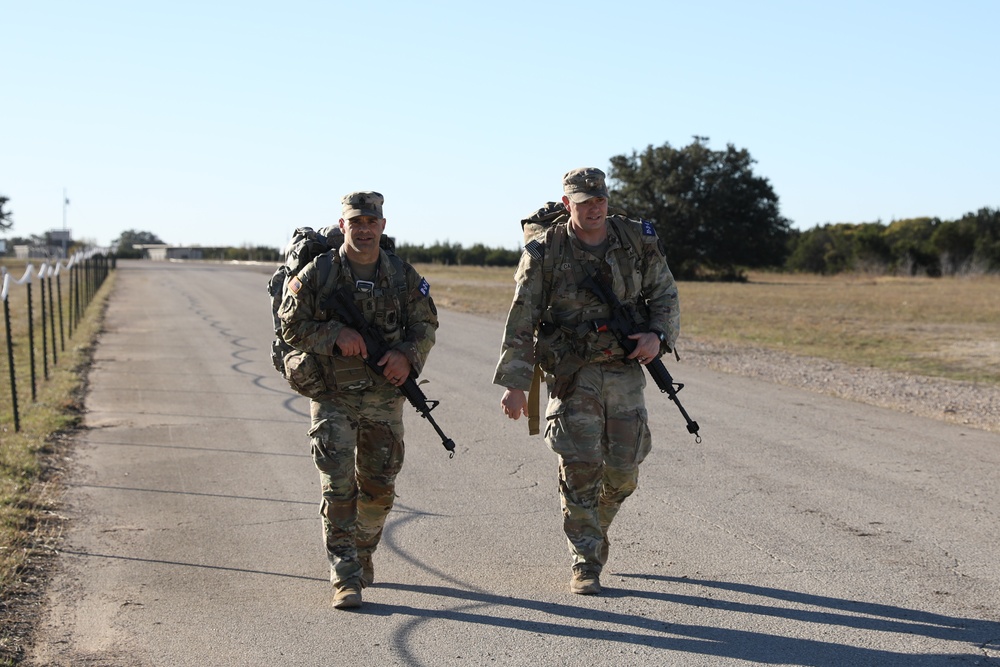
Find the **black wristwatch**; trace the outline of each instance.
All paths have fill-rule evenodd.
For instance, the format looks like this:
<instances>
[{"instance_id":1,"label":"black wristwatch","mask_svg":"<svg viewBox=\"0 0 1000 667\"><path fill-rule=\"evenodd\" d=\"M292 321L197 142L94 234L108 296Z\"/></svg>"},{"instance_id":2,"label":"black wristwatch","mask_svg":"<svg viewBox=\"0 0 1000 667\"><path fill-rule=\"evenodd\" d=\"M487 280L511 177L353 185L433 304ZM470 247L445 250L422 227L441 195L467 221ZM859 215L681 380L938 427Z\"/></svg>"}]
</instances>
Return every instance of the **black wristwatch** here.
<instances>
[{"instance_id":1,"label":"black wristwatch","mask_svg":"<svg viewBox=\"0 0 1000 667\"><path fill-rule=\"evenodd\" d=\"M653 329L649 332L656 335L660 341L661 345L666 343L667 338L664 332Z\"/></svg>"}]
</instances>

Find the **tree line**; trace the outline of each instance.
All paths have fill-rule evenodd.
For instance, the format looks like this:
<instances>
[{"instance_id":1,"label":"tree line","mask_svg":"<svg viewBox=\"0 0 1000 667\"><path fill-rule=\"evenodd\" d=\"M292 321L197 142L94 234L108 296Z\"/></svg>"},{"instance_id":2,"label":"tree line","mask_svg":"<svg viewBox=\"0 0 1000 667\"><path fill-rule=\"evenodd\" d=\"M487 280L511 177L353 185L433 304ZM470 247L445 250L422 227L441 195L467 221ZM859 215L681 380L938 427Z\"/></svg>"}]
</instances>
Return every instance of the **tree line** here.
<instances>
[{"instance_id":1,"label":"tree line","mask_svg":"<svg viewBox=\"0 0 1000 667\"><path fill-rule=\"evenodd\" d=\"M1000 272L1000 210L984 208L955 220L916 218L890 222L828 223L804 231L791 228L791 221L780 214L779 199L768 179L753 172L755 161L747 150L728 144L724 150L710 149L707 137L695 136L689 145L679 148L666 144L611 157L608 173L611 206L633 217L650 221L663 241L671 268L678 279L744 280L748 269L767 269L831 274L858 271L930 276ZM482 266L515 266L520 259L520 249L492 248L478 243L467 249L459 244L438 241L431 245L398 244L397 252L406 262ZM266 247L202 248L205 259L280 261L280 250ZM154 233L128 230L113 244L119 257L141 257L143 252L134 245L162 243ZM9 226L9 212L3 216Z\"/></svg>"},{"instance_id":2,"label":"tree line","mask_svg":"<svg viewBox=\"0 0 1000 667\"><path fill-rule=\"evenodd\" d=\"M885 224L880 222L827 224L804 231L795 231L790 236L787 255L782 266L785 270L827 274L858 272L900 275L926 275L931 276L1000 273L1000 209L983 208L950 221L926 217L900 220Z\"/></svg>"},{"instance_id":3,"label":"tree line","mask_svg":"<svg viewBox=\"0 0 1000 667\"><path fill-rule=\"evenodd\" d=\"M716 230L708 241L697 241L698 231L684 233L684 226L655 224L664 240L669 263L677 279L708 279L739 280L745 278L745 270L750 268L831 275L846 272L933 276L993 273L1000 272L1000 209L983 208L955 221L927 217L899 220L886 224L881 222L824 224L808 230L783 229L755 235L751 224L741 233L733 222L723 231ZM521 249L493 248L478 243L468 248L456 243L438 241L428 246L397 242L396 253L407 262L462 266L486 266L515 267L520 259ZM283 258L279 249L264 246L202 248L202 258L211 260L280 262ZM141 258L144 253L134 245L164 243L153 233L128 230L113 245L118 258ZM738 242L742 237L745 249Z\"/></svg>"},{"instance_id":4,"label":"tree line","mask_svg":"<svg viewBox=\"0 0 1000 667\"><path fill-rule=\"evenodd\" d=\"M665 243L669 264L678 279L743 279L748 268L830 275L857 272L885 275L926 276L970 275L1000 272L1000 209L983 208L953 221L926 217L898 220L887 224L880 222L823 224L808 230L788 229L782 239L746 239L748 243L763 245L745 254L733 246L729 263L721 261L722 254L691 252L685 255L683 247ZM407 262L479 266L517 266L521 249L488 248L479 243L467 249L458 244L436 242L430 246L403 244L397 245L397 253Z\"/></svg>"}]
</instances>

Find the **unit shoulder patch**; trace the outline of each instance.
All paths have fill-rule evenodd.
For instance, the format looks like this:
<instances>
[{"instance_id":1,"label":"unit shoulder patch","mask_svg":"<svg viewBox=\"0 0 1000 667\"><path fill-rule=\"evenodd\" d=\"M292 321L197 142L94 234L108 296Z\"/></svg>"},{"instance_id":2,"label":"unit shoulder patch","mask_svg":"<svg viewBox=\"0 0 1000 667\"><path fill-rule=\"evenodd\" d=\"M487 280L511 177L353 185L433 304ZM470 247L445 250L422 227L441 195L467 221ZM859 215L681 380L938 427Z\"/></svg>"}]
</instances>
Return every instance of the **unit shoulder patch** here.
<instances>
[{"instance_id":1,"label":"unit shoulder patch","mask_svg":"<svg viewBox=\"0 0 1000 667\"><path fill-rule=\"evenodd\" d=\"M535 260L539 260L543 259L545 252L545 247L543 243L536 239L533 239L524 246L524 250Z\"/></svg>"}]
</instances>

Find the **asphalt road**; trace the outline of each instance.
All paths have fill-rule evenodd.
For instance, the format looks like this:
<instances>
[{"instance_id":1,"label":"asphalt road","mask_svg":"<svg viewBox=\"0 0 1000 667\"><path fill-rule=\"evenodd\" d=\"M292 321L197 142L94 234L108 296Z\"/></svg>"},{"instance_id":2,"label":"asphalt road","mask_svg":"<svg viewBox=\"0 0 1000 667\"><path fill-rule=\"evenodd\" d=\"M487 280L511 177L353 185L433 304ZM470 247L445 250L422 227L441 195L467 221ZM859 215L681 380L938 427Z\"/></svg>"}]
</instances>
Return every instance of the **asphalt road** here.
<instances>
[{"instance_id":1,"label":"asphalt road","mask_svg":"<svg viewBox=\"0 0 1000 667\"><path fill-rule=\"evenodd\" d=\"M307 401L291 392L269 364L270 320L264 272L218 265L122 262L90 379L86 418L66 499L69 527L30 664L142 666L408 665L1000 665L1000 480L1000 436L670 362L686 408L701 423L704 442L696 445L673 405L652 387L647 395L655 448L641 469L640 489L625 505L612 529L612 550L599 598L568 593L569 559L561 531L554 456L522 421L510 422L499 411L500 388L490 385L503 322L442 311L438 341L426 368L424 392L442 402L433 415L459 446L451 461L430 426L407 407L407 457L376 564L376 581L358 612L332 610L318 514L318 477L307 451Z\"/></svg>"}]
</instances>

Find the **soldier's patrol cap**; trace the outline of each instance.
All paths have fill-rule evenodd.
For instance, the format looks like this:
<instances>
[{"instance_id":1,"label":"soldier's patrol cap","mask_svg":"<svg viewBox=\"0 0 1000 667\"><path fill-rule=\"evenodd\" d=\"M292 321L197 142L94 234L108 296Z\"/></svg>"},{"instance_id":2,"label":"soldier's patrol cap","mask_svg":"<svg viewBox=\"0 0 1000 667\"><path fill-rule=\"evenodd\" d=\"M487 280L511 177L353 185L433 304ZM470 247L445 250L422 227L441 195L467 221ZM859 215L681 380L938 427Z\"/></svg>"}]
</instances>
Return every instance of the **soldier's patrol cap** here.
<instances>
[{"instance_id":1,"label":"soldier's patrol cap","mask_svg":"<svg viewBox=\"0 0 1000 667\"><path fill-rule=\"evenodd\" d=\"M608 198L608 192L605 182L605 173L598 168L577 168L566 173L563 178L563 185L564 193L573 203L579 203L595 197Z\"/></svg>"},{"instance_id":2,"label":"soldier's patrol cap","mask_svg":"<svg viewBox=\"0 0 1000 667\"><path fill-rule=\"evenodd\" d=\"M357 191L346 195L341 199L342 207L342 218L346 220L361 216L368 216L383 219L382 208L385 199L382 194L372 191Z\"/></svg>"}]
</instances>

